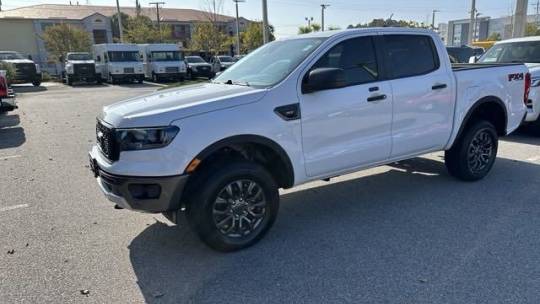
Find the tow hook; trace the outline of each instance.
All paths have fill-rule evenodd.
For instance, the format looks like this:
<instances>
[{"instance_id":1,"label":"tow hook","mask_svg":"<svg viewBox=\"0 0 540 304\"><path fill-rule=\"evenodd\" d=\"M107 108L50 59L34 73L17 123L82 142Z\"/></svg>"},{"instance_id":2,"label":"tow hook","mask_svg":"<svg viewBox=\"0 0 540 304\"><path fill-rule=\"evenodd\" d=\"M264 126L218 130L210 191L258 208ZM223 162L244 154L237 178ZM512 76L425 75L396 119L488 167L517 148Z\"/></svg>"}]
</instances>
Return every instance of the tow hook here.
<instances>
[{"instance_id":1,"label":"tow hook","mask_svg":"<svg viewBox=\"0 0 540 304\"><path fill-rule=\"evenodd\" d=\"M122 210L125 208L120 207L117 203L114 207L114 209L118 210Z\"/></svg>"}]
</instances>

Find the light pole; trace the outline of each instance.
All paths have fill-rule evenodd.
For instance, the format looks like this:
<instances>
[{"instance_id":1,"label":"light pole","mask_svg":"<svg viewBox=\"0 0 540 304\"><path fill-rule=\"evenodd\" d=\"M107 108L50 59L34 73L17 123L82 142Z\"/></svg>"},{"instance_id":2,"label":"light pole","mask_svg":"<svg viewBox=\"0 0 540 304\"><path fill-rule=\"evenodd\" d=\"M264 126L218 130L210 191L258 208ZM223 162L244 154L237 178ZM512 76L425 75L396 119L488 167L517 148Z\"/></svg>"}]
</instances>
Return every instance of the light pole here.
<instances>
[{"instance_id":1,"label":"light pole","mask_svg":"<svg viewBox=\"0 0 540 304\"><path fill-rule=\"evenodd\" d=\"M321 30L324 31L325 29L325 10L331 5L327 4L321 4Z\"/></svg>"},{"instance_id":2,"label":"light pole","mask_svg":"<svg viewBox=\"0 0 540 304\"><path fill-rule=\"evenodd\" d=\"M438 10L434 9L432 12L432 30L435 30L435 16L437 12L441 12Z\"/></svg>"},{"instance_id":3,"label":"light pole","mask_svg":"<svg viewBox=\"0 0 540 304\"><path fill-rule=\"evenodd\" d=\"M476 1L474 0L472 0L471 6L470 17L469 27L468 34L467 44L470 46L473 40L473 30L474 22L476 11Z\"/></svg>"},{"instance_id":4,"label":"light pole","mask_svg":"<svg viewBox=\"0 0 540 304\"><path fill-rule=\"evenodd\" d=\"M233 0L234 3L235 1L236 9L236 41L237 55L240 55L240 35L239 18L239 14L238 3L241 2L245 2L245 0Z\"/></svg>"},{"instance_id":5,"label":"light pole","mask_svg":"<svg viewBox=\"0 0 540 304\"><path fill-rule=\"evenodd\" d=\"M159 5L163 5L166 3L164 2L151 2L148 4L152 5L156 5L156 10L157 20L158 28L160 35L160 41L161 43L163 39L162 34L160 18L159 11L160 8Z\"/></svg>"},{"instance_id":6,"label":"light pole","mask_svg":"<svg viewBox=\"0 0 540 304\"><path fill-rule=\"evenodd\" d=\"M477 12L475 15L474 25L473 29L473 33L472 42L474 42L477 35L477 27L479 27L478 22L478 17L482 14Z\"/></svg>"},{"instance_id":7,"label":"light pole","mask_svg":"<svg viewBox=\"0 0 540 304\"><path fill-rule=\"evenodd\" d=\"M269 42L268 23L268 15L267 4L267 0L262 0L263 18L263 44L265 44Z\"/></svg>"},{"instance_id":8,"label":"light pole","mask_svg":"<svg viewBox=\"0 0 540 304\"><path fill-rule=\"evenodd\" d=\"M119 30L120 42L122 43L124 42L123 37L123 30L121 14L120 10L119 1L120 0L116 0L117 11L117 15Z\"/></svg>"}]
</instances>

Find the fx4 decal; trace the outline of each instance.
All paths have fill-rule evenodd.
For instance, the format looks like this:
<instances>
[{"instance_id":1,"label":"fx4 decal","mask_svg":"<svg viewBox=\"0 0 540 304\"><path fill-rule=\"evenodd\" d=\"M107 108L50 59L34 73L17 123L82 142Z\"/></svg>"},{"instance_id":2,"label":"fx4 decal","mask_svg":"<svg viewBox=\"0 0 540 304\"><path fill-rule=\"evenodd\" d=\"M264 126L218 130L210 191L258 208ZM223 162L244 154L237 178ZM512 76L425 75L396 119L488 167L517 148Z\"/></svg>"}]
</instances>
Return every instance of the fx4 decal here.
<instances>
[{"instance_id":1,"label":"fx4 decal","mask_svg":"<svg viewBox=\"0 0 540 304\"><path fill-rule=\"evenodd\" d=\"M524 74L522 73L517 73L513 74L509 74L508 76L508 80L509 82L513 81L517 81L524 80Z\"/></svg>"}]
</instances>

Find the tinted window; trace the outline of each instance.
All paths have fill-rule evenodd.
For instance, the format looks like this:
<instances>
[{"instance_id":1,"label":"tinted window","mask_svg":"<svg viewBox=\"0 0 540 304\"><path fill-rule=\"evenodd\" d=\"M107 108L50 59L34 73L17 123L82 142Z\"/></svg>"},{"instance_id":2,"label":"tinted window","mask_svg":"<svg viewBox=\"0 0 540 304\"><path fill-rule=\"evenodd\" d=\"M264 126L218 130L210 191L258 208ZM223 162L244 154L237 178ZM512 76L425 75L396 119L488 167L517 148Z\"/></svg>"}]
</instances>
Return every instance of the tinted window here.
<instances>
[{"instance_id":1,"label":"tinted window","mask_svg":"<svg viewBox=\"0 0 540 304\"><path fill-rule=\"evenodd\" d=\"M448 54L458 60L458 62L463 63L467 63L469 62L469 58L474 55L474 51L472 48L466 47L448 47L447 50Z\"/></svg>"},{"instance_id":2,"label":"tinted window","mask_svg":"<svg viewBox=\"0 0 540 304\"><path fill-rule=\"evenodd\" d=\"M430 36L414 35L384 35L385 45L386 62L390 73L393 78L401 78L425 74L431 71L438 69L439 65L438 56Z\"/></svg>"},{"instance_id":3,"label":"tinted window","mask_svg":"<svg viewBox=\"0 0 540 304\"><path fill-rule=\"evenodd\" d=\"M329 51L316 63L312 69L319 68L339 68L344 70L348 85L360 84L370 82L377 80L379 75L373 41L372 37L361 37L343 41L335 46Z\"/></svg>"}]
</instances>

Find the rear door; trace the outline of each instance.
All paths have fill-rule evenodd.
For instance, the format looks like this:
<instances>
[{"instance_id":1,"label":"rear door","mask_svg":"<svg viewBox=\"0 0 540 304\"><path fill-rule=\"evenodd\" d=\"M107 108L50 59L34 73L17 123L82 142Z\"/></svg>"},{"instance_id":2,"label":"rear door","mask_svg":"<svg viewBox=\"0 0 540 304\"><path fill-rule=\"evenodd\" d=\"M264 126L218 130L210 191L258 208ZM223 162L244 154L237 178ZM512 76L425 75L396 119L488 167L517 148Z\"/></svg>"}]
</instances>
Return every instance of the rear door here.
<instances>
[{"instance_id":1,"label":"rear door","mask_svg":"<svg viewBox=\"0 0 540 304\"><path fill-rule=\"evenodd\" d=\"M346 87L309 93L300 95L301 104L303 149L307 175L312 177L326 175L382 161L389 157L391 146L391 132L392 100L390 83L381 79L381 71L375 46L375 36L363 36L347 39L337 43L320 58L307 72L317 68L339 68L344 70L347 83Z\"/></svg>"},{"instance_id":2,"label":"rear door","mask_svg":"<svg viewBox=\"0 0 540 304\"><path fill-rule=\"evenodd\" d=\"M441 63L436 46L431 36L419 34L383 34L385 64L392 89L393 99L392 150L391 154L392 158L416 154L442 148L446 145L452 130L455 99L453 74L445 64Z\"/></svg>"}]
</instances>

